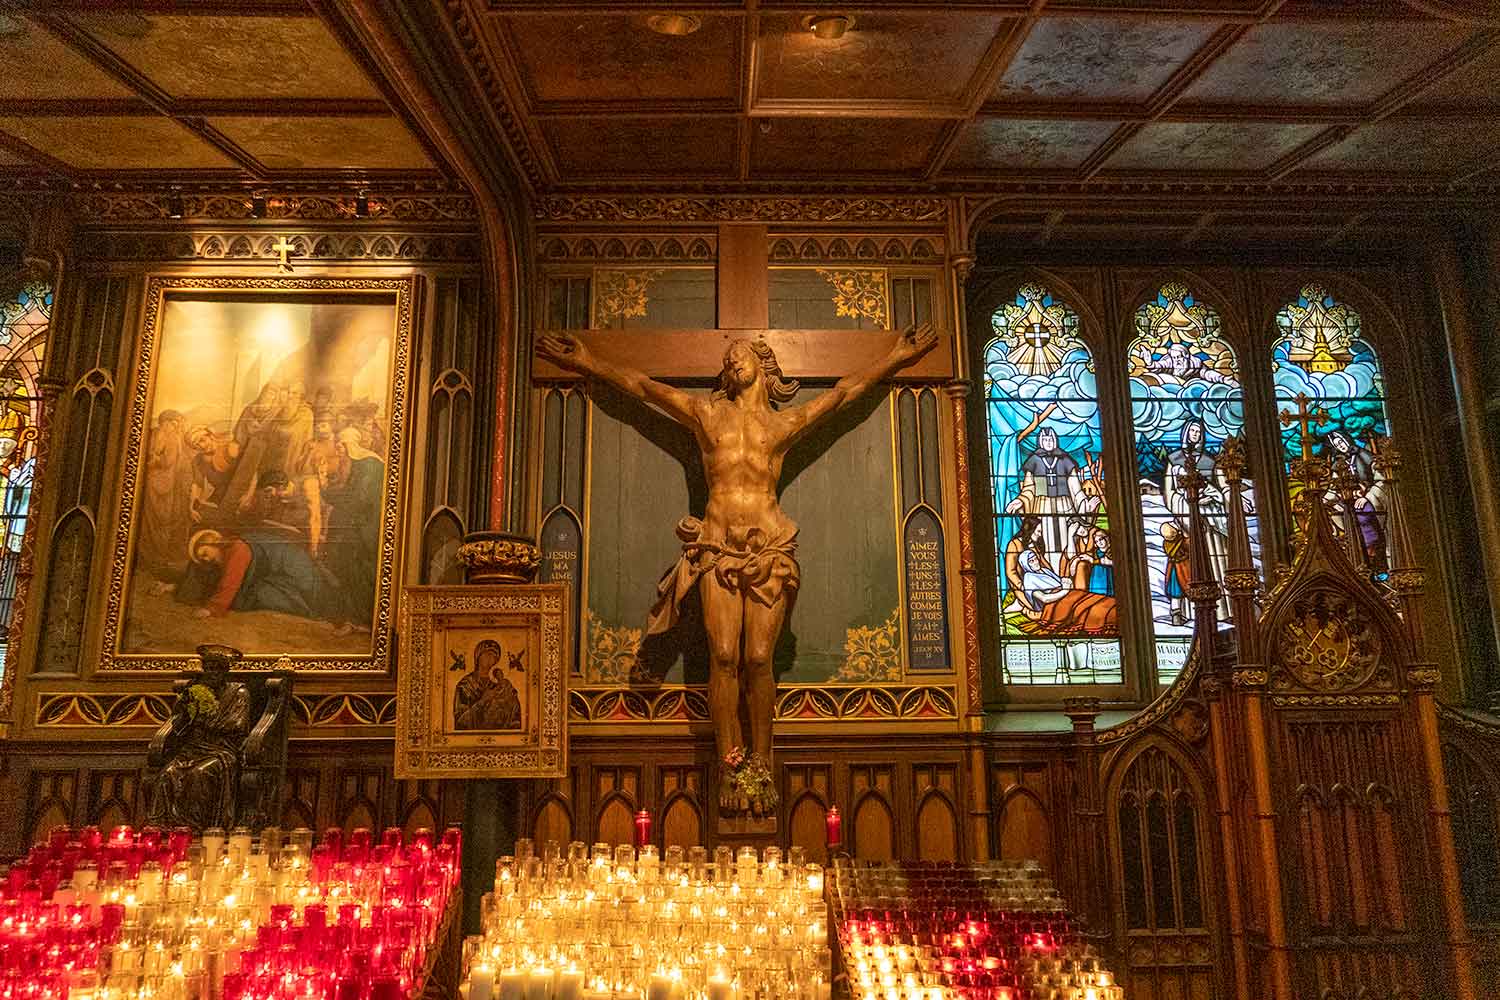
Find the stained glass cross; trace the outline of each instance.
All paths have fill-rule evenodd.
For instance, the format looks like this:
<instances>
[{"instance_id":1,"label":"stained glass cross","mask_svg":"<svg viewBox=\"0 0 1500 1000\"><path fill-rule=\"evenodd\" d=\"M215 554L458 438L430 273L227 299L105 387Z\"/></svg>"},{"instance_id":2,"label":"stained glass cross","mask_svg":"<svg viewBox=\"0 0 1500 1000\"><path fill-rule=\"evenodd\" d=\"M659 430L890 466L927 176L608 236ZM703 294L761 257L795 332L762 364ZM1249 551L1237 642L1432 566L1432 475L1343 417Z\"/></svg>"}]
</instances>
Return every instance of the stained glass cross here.
<instances>
[{"instance_id":1,"label":"stained glass cross","mask_svg":"<svg viewBox=\"0 0 1500 1000\"><path fill-rule=\"evenodd\" d=\"M1025 342L1033 348L1038 349L1047 346L1052 338L1050 332L1040 324L1034 324L1026 330L1024 336Z\"/></svg>"}]
</instances>

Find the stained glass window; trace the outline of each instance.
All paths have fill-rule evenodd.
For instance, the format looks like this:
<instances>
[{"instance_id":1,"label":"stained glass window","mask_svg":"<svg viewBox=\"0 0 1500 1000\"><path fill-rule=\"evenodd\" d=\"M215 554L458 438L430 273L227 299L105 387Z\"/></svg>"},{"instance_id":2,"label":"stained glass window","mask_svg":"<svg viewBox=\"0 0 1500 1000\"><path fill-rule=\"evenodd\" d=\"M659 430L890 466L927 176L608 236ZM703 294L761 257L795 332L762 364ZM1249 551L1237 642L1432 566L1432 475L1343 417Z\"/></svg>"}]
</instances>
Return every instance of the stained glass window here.
<instances>
[{"instance_id":1,"label":"stained glass window","mask_svg":"<svg viewBox=\"0 0 1500 1000\"><path fill-rule=\"evenodd\" d=\"M17 573L33 484L36 460L36 432L41 401L38 385L52 305L52 289L42 284L28 284L12 299L0 305L0 658L3 653L16 595Z\"/></svg>"},{"instance_id":2,"label":"stained glass window","mask_svg":"<svg viewBox=\"0 0 1500 1000\"><path fill-rule=\"evenodd\" d=\"M994 500L1004 680L1011 684L1119 683L1123 682L1110 522L1104 503L1103 446L1093 359L1078 336L1078 314L1040 285L1028 284L992 315L994 336L985 349L987 433Z\"/></svg>"},{"instance_id":3,"label":"stained glass window","mask_svg":"<svg viewBox=\"0 0 1500 1000\"><path fill-rule=\"evenodd\" d=\"M1186 662L1192 638L1192 610L1188 597L1188 499L1179 482L1188 469L1195 467L1208 479L1200 500L1209 558L1220 583L1227 565L1227 485L1215 462L1224 438L1243 433L1243 395L1234 351L1220 335L1220 319L1214 308L1196 299L1185 285L1171 281L1135 311L1135 337L1127 351L1136 464L1143 520L1158 682L1171 683ZM1245 497L1253 544L1256 530L1251 492L1247 487ZM1220 627L1229 626L1228 600L1220 600Z\"/></svg>"},{"instance_id":4,"label":"stained glass window","mask_svg":"<svg viewBox=\"0 0 1500 1000\"><path fill-rule=\"evenodd\" d=\"M1300 430L1296 419L1299 396L1306 398L1305 409L1314 415L1310 424L1314 454L1330 459L1335 472L1351 473L1358 487L1354 495L1354 518L1371 570L1381 576L1388 570L1388 546L1385 524L1384 486L1374 469L1372 439L1388 434L1384 384L1376 351L1363 338L1359 314L1318 284L1303 286L1296 301L1286 304L1276 316L1281 335L1273 349L1273 373L1278 409L1293 419L1283 424L1283 456L1288 470L1290 493L1294 501L1302 486L1290 473L1290 463L1301 454ZM1330 490L1329 499L1337 531L1343 532L1347 523L1343 500Z\"/></svg>"}]
</instances>

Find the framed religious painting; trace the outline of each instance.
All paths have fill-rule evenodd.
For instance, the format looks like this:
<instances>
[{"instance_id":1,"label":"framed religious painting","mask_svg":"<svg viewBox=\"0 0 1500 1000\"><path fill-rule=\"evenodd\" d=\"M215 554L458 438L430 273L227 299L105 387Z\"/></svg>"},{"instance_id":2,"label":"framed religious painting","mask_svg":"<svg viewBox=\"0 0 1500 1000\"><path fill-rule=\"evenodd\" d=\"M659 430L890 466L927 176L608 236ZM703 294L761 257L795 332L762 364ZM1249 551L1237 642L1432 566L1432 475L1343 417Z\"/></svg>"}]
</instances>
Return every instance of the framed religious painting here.
<instances>
[{"instance_id":1,"label":"framed religious painting","mask_svg":"<svg viewBox=\"0 0 1500 1000\"><path fill-rule=\"evenodd\" d=\"M402 594L394 772L397 778L563 777L566 773L566 731L571 632L566 584L407 587Z\"/></svg>"},{"instance_id":2,"label":"framed religious painting","mask_svg":"<svg viewBox=\"0 0 1500 1000\"><path fill-rule=\"evenodd\" d=\"M299 670L385 672L389 669L405 443L412 284L403 278L157 277L148 280L132 391L112 566L100 645L102 670L177 670L195 663L193 649L206 642L242 650L247 664L268 667L287 656Z\"/></svg>"}]
</instances>

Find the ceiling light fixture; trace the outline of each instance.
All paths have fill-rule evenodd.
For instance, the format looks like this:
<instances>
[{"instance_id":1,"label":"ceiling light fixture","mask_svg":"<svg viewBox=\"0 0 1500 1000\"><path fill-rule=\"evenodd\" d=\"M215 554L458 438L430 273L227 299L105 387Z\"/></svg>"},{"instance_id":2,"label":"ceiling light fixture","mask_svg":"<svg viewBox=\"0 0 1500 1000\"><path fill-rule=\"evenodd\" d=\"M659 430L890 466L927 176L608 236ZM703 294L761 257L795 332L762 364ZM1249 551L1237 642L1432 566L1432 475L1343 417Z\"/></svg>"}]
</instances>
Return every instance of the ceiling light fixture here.
<instances>
[{"instance_id":1,"label":"ceiling light fixture","mask_svg":"<svg viewBox=\"0 0 1500 1000\"><path fill-rule=\"evenodd\" d=\"M840 38L854 26L854 19L847 15L837 14L811 15L804 19L803 26L816 37L825 40L835 40Z\"/></svg>"},{"instance_id":2,"label":"ceiling light fixture","mask_svg":"<svg viewBox=\"0 0 1500 1000\"><path fill-rule=\"evenodd\" d=\"M171 187L167 202L167 214L170 219L183 219L185 212L185 203L179 187Z\"/></svg>"},{"instance_id":3,"label":"ceiling light fixture","mask_svg":"<svg viewBox=\"0 0 1500 1000\"><path fill-rule=\"evenodd\" d=\"M685 36L696 32L702 25L701 19L693 15L673 12L663 12L646 16L645 23L653 31L659 34L671 36Z\"/></svg>"},{"instance_id":4,"label":"ceiling light fixture","mask_svg":"<svg viewBox=\"0 0 1500 1000\"><path fill-rule=\"evenodd\" d=\"M265 191L253 191L251 201L251 213L253 218L258 219L264 219L267 214L267 196Z\"/></svg>"},{"instance_id":5,"label":"ceiling light fixture","mask_svg":"<svg viewBox=\"0 0 1500 1000\"><path fill-rule=\"evenodd\" d=\"M363 219L368 217L370 213L370 209L367 191L362 189L357 192L355 203L355 213L357 218Z\"/></svg>"}]
</instances>

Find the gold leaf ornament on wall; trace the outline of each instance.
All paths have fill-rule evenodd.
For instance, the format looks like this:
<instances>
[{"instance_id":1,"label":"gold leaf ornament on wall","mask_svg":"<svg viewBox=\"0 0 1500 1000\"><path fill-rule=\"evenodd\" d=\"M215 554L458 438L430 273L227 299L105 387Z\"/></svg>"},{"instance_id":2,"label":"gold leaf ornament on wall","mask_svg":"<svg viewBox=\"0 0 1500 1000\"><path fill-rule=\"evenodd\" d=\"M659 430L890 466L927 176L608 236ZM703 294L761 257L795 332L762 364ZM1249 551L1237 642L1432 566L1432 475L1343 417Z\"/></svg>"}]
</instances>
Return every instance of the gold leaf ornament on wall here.
<instances>
[{"instance_id":1,"label":"gold leaf ornament on wall","mask_svg":"<svg viewBox=\"0 0 1500 1000\"><path fill-rule=\"evenodd\" d=\"M588 683L627 685L637 664L642 637L642 629L613 625L589 612L585 612L587 636L585 674Z\"/></svg>"},{"instance_id":2,"label":"gold leaf ornament on wall","mask_svg":"<svg viewBox=\"0 0 1500 1000\"><path fill-rule=\"evenodd\" d=\"M818 267L817 271L834 289L833 302L838 316L843 317L869 319L881 329L887 326L888 309L885 284L885 270L873 268L828 269Z\"/></svg>"},{"instance_id":3,"label":"gold leaf ornament on wall","mask_svg":"<svg viewBox=\"0 0 1500 1000\"><path fill-rule=\"evenodd\" d=\"M861 626L847 629L845 646L846 658L836 675L831 680L835 682L862 682L898 680L900 676L899 631L899 610L893 610L885 622L877 626Z\"/></svg>"},{"instance_id":4,"label":"gold leaf ornament on wall","mask_svg":"<svg viewBox=\"0 0 1500 1000\"><path fill-rule=\"evenodd\" d=\"M651 283L663 273L661 269L644 270L640 269L616 269L596 268L593 275L595 296L593 325L597 328L605 327L617 320L645 317L648 303L648 291Z\"/></svg>"}]
</instances>

